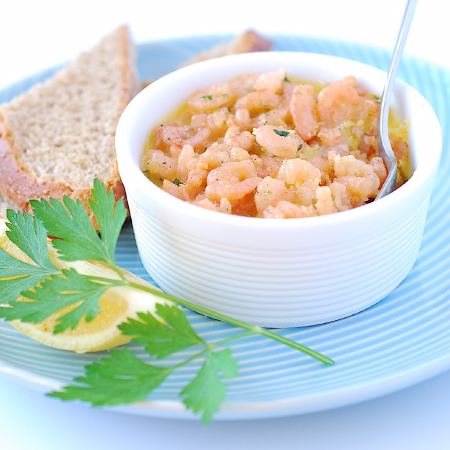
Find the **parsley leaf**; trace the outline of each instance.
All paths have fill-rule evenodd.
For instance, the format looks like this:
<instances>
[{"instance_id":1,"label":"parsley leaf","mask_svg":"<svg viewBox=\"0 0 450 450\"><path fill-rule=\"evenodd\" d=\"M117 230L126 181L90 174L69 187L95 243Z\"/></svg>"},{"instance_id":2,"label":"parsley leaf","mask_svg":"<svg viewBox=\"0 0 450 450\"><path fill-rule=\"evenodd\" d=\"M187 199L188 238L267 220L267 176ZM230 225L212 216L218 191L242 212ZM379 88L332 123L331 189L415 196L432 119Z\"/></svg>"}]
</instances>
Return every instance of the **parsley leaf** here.
<instances>
[{"instance_id":1,"label":"parsley leaf","mask_svg":"<svg viewBox=\"0 0 450 450\"><path fill-rule=\"evenodd\" d=\"M289 134L289 132L287 131L274 129L273 132L278 135L282 137L287 137Z\"/></svg>"},{"instance_id":2,"label":"parsley leaf","mask_svg":"<svg viewBox=\"0 0 450 450\"><path fill-rule=\"evenodd\" d=\"M105 262L110 264L114 264L114 252L118 235L125 219L123 202L118 202L116 207L112 194L106 194L106 189L97 182L92 191L92 198L91 203L94 207L93 211L100 228L101 238L97 233L89 218L86 208L80 200L75 201L65 195L62 202L52 198L48 200L31 200L30 203L37 218L41 220L48 233L58 239L53 242L54 247L58 250L62 260L69 261L92 260Z\"/></svg>"},{"instance_id":3,"label":"parsley leaf","mask_svg":"<svg viewBox=\"0 0 450 450\"><path fill-rule=\"evenodd\" d=\"M172 369L149 365L137 357L134 353L127 349L120 350L112 350L107 357L102 358L86 367L86 375L75 379L79 385L66 386L62 391L50 393L48 396L65 400L79 400L87 402L95 406L126 404L145 400L151 392L157 388L166 378Z\"/></svg>"},{"instance_id":4,"label":"parsley leaf","mask_svg":"<svg viewBox=\"0 0 450 450\"><path fill-rule=\"evenodd\" d=\"M191 326L183 310L177 306L159 303L156 303L156 315L149 313L138 313L138 319L131 319L119 326L123 334L133 337L133 342L147 345L144 349L151 355L157 358L162 358L190 347L200 345L206 345L203 339L201 339Z\"/></svg>"},{"instance_id":5,"label":"parsley leaf","mask_svg":"<svg viewBox=\"0 0 450 450\"><path fill-rule=\"evenodd\" d=\"M4 306L0 307L0 318L4 315L5 305L9 305L21 296L22 292L26 291L57 271L49 259L47 245L47 234L40 221L33 217L29 213L19 212L17 213L9 209L7 213L9 223L6 224L10 230L6 232L9 239L20 249L27 254L35 264L32 264L18 260L0 247L0 304Z\"/></svg>"},{"instance_id":6,"label":"parsley leaf","mask_svg":"<svg viewBox=\"0 0 450 450\"><path fill-rule=\"evenodd\" d=\"M115 250L118 238L123 225L126 219L127 214L123 199L119 199L116 203L114 194L112 190L107 192L105 185L95 178L92 193L92 197L89 201L89 205L97 221L102 241L108 253L110 260L114 261Z\"/></svg>"},{"instance_id":7,"label":"parsley leaf","mask_svg":"<svg viewBox=\"0 0 450 450\"><path fill-rule=\"evenodd\" d=\"M7 225L9 229L6 233L8 238L12 242L28 256L38 266L51 272L55 269L48 256L47 237L47 233L41 221L27 213L22 211L16 212L8 209L7 214L8 221Z\"/></svg>"},{"instance_id":8,"label":"parsley leaf","mask_svg":"<svg viewBox=\"0 0 450 450\"><path fill-rule=\"evenodd\" d=\"M2 310L1 315L7 320L21 320L22 322L39 323L65 308L72 307L69 311L58 318L53 331L56 335L69 329L74 329L83 318L88 322L94 319L100 311L99 302L100 298L110 286L92 281L86 276L80 274L73 269L63 269L61 275L54 275L41 282L35 289L22 292L25 301L14 301L10 303L10 307ZM116 282L112 279L111 283Z\"/></svg>"},{"instance_id":9,"label":"parsley leaf","mask_svg":"<svg viewBox=\"0 0 450 450\"><path fill-rule=\"evenodd\" d=\"M31 274L31 275L1 280L0 299L0 317L1 317L7 320L12 309L9 307L16 303L16 300L20 297L22 293L32 288L42 280L43 276L40 274Z\"/></svg>"},{"instance_id":10,"label":"parsley leaf","mask_svg":"<svg viewBox=\"0 0 450 450\"><path fill-rule=\"evenodd\" d=\"M201 413L203 423L210 422L214 414L219 408L226 396L227 388L222 380L226 378L231 378L236 377L238 372L237 363L228 347L220 351L209 352L207 358L197 374L194 378L181 392L181 396L186 407L196 413Z\"/></svg>"},{"instance_id":11,"label":"parsley leaf","mask_svg":"<svg viewBox=\"0 0 450 450\"><path fill-rule=\"evenodd\" d=\"M213 96L211 95L204 95L200 97L203 99L208 100L212 100L213 98Z\"/></svg>"},{"instance_id":12,"label":"parsley leaf","mask_svg":"<svg viewBox=\"0 0 450 450\"><path fill-rule=\"evenodd\" d=\"M174 184L178 186L181 186L179 185L184 184L184 182L178 178L176 178L171 182Z\"/></svg>"}]
</instances>

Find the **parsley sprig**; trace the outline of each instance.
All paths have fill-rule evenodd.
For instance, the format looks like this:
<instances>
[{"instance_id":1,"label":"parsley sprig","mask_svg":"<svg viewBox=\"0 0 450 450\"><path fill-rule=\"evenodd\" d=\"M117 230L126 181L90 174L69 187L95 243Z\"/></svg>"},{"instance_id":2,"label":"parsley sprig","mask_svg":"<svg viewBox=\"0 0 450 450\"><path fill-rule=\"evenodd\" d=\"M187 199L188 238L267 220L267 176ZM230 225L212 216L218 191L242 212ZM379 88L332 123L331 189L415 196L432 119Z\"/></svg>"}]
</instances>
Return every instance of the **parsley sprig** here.
<instances>
[{"instance_id":1,"label":"parsley sprig","mask_svg":"<svg viewBox=\"0 0 450 450\"><path fill-rule=\"evenodd\" d=\"M227 386L224 380L238 376L237 362L227 344L231 341L253 335L261 335L304 353L327 365L334 364L331 359L303 345L267 329L238 320L211 309L165 293L151 285L127 276L126 272L115 264L115 251L118 237L127 215L123 200L115 201L113 192L106 189L105 185L96 180L91 192L90 211L80 202L65 196L62 201L54 199L30 201L34 213L7 211L7 237L27 256L21 261L0 248L0 317L11 322L15 320L38 324L52 316L56 317L52 331L56 334L75 329L83 321L90 322L101 313L100 298L112 287L125 286L151 294L161 299L153 312L139 313L136 318L130 318L119 327L122 334L130 337L132 342L143 345L147 353L157 361L181 351L192 349L192 355L174 365L148 364L127 348L112 350L109 354L86 366L84 376L75 378L73 384L49 395L60 399L85 401L95 406L125 404L144 400L165 381L170 374L196 360L201 360L201 366L194 378L178 393L186 407L201 416L204 422L209 422L226 397ZM215 342L206 342L190 324L182 306L245 330ZM52 245L61 261L92 261L113 270L116 277L102 277L83 274L72 268L57 268L49 253L48 236L53 236ZM92 223L97 223L98 233Z\"/></svg>"}]
</instances>

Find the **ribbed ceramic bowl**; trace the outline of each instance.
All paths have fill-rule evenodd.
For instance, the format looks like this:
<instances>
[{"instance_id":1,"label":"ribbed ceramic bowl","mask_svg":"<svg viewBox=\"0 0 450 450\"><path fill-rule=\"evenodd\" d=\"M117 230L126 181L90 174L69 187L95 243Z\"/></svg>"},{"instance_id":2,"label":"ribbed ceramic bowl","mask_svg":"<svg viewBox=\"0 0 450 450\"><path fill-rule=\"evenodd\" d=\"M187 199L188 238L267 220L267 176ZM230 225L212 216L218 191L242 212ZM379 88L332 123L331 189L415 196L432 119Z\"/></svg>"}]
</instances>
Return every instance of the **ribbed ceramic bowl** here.
<instances>
[{"instance_id":1,"label":"ribbed ceramic bowl","mask_svg":"<svg viewBox=\"0 0 450 450\"><path fill-rule=\"evenodd\" d=\"M146 140L152 128L194 91L209 84L227 80L237 75L283 69L289 74L303 79L327 83L349 75L355 75L359 82L373 92L381 93L386 74L376 68L349 60L326 55L294 52L272 52L231 56L204 62L181 69L158 80L143 90L128 106L121 117L116 134L116 146L120 173L126 189L138 248L145 268L165 291L241 319L264 326L285 327L318 324L342 318L358 312L378 302L396 287L413 267L420 246L431 189L441 150L441 132L439 123L430 105L415 89L401 81L397 82L393 107L397 115L408 120L414 174L406 184L385 198L356 209L326 216L297 219L263 219L232 216L207 210L182 201L166 193L147 179L141 171L141 159Z\"/></svg>"}]
</instances>

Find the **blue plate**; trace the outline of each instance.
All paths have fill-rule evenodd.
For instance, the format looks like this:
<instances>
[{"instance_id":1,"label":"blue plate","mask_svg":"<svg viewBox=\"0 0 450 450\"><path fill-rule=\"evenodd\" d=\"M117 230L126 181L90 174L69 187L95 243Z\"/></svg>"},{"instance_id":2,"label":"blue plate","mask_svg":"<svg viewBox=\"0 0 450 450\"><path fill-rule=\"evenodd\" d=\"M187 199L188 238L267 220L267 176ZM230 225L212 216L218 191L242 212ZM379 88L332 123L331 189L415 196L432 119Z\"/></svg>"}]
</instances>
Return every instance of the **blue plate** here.
<instances>
[{"instance_id":1,"label":"blue plate","mask_svg":"<svg viewBox=\"0 0 450 450\"><path fill-rule=\"evenodd\" d=\"M290 349L260 337L250 337L232 344L233 351L239 361L240 373L238 378L229 382L229 395L216 419L242 419L288 415L328 409L376 397L411 385L448 369L450 365L450 186L448 175L450 171L449 143L450 123L450 74L443 69L415 59L404 59L399 76L418 89L431 103L439 116L445 135L441 167L432 199L425 235L418 261L406 280L390 295L373 307L349 318L318 326L281 330L281 334L310 346L336 359L336 366L326 367ZM83 371L83 366L96 359L99 355L77 355L44 347L21 335L6 323L0 323L0 370L45 391L61 387ZM200 51L222 41L226 37L203 37L162 41L140 45L138 64L142 78L151 80L169 72ZM389 61L389 53L378 49L334 41L277 35L274 39L276 50L294 50L331 54L361 61L385 69ZM179 401L177 395L192 377L199 365L194 363L175 374L144 403L114 409L126 412L176 418L193 417ZM150 279L141 264L136 248L132 228L128 223L122 232L118 248L118 264L140 276ZM199 333L209 340L221 339L234 331L226 325L191 312L188 316ZM0 102L7 101L37 82L51 75L53 69L16 84L0 92ZM171 357L172 362L184 359L189 351ZM139 346L132 346L141 357L149 359Z\"/></svg>"}]
</instances>

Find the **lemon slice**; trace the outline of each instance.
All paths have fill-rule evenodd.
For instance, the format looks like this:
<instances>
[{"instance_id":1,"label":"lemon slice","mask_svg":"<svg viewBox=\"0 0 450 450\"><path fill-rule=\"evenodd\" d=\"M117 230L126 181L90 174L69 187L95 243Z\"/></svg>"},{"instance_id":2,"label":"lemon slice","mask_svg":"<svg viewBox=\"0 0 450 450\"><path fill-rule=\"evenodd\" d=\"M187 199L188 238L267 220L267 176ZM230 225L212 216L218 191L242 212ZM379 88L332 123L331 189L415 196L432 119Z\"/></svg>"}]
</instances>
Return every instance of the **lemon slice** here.
<instances>
[{"instance_id":1,"label":"lemon slice","mask_svg":"<svg viewBox=\"0 0 450 450\"><path fill-rule=\"evenodd\" d=\"M128 318L135 318L138 312L150 311L154 312L156 303L161 303L165 301L149 293L142 292L130 287L115 287L108 290L100 299L100 313L90 322L83 321L73 330L68 330L59 334L52 334L53 327L59 317L69 311L71 307L61 311L39 324L24 323L19 321L11 322L18 330L27 336L47 346L79 353L94 352L113 348L129 342L130 338L121 334L118 326ZM99 265L83 261L71 263L64 262L58 259L55 251L49 241L49 253L53 263L59 268L74 268L81 274L113 278L119 278L115 272ZM18 259L30 262L29 258L7 238L5 232L7 228L5 221L0 219L0 247ZM128 278L145 284L147 282L127 273Z\"/></svg>"}]
</instances>

